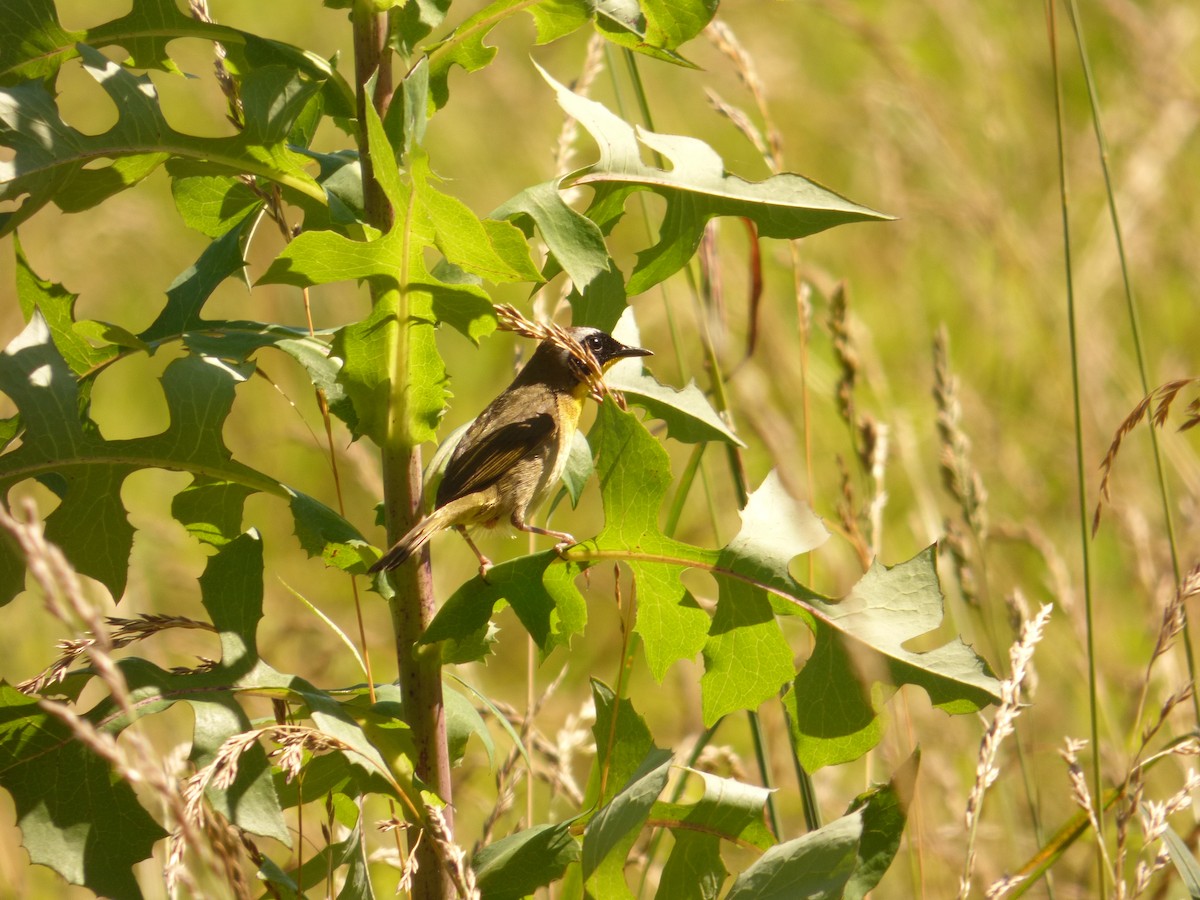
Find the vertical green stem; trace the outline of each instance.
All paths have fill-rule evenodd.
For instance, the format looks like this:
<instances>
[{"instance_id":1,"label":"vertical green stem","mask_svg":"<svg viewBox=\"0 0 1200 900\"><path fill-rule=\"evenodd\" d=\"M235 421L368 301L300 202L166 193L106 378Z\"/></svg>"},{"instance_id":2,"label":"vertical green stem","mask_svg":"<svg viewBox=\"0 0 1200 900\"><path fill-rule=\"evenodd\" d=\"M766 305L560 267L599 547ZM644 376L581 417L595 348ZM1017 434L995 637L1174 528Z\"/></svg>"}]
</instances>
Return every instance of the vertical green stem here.
<instances>
[{"instance_id":1,"label":"vertical green stem","mask_svg":"<svg viewBox=\"0 0 1200 900\"><path fill-rule=\"evenodd\" d=\"M1090 573L1090 538L1088 526L1085 467L1083 449L1078 343L1071 248L1061 86L1057 49L1057 38L1053 0L1047 0L1046 8L1055 108L1057 149L1063 241L1074 416L1077 488L1085 606L1092 772L1092 792L1096 802L1103 796L1100 757L1096 659L1095 654L1095 623ZM1098 897L1107 894L1107 873L1104 850L1104 806L1097 805L1097 845Z\"/></svg>"},{"instance_id":2,"label":"vertical green stem","mask_svg":"<svg viewBox=\"0 0 1200 900\"><path fill-rule=\"evenodd\" d=\"M415 774L447 803L443 810L449 828L454 826L449 759L442 692L440 651L435 647L423 647L418 643L435 611L428 554L390 574L394 592L389 604L396 650L399 683L416 753ZM399 286L371 283L372 302L396 311L390 322L390 404L386 437L381 453L388 540L392 542L407 532L420 513L422 470L420 448L409 438L406 405L408 369L408 290L403 277ZM354 5L353 22L359 150L367 222L383 231L393 227L396 217L376 178L366 135L367 103L383 116L392 93L391 59L384 46L385 20L369 1L361 0ZM410 849L416 854L418 867L414 875L411 896L420 900L444 900L452 895L452 887L441 861L436 843L415 828L410 831Z\"/></svg>"},{"instance_id":3,"label":"vertical green stem","mask_svg":"<svg viewBox=\"0 0 1200 900\"><path fill-rule=\"evenodd\" d=\"M1105 183L1107 200L1121 272L1130 328L1143 395L1149 395L1150 387L1139 321L1138 310L1134 295L1119 215L1108 162L1108 149L1100 113L1100 105L1076 0L1069 0L1067 7L1074 33L1087 88L1095 137ZM1163 516L1176 586L1180 584L1182 576L1171 507L1157 434L1152 423L1148 426ZM1188 623L1186 605L1179 610L1183 620L1182 634L1189 679L1194 685L1196 679L1195 651ZM1191 701L1195 723L1200 726L1200 695L1193 690ZM1134 722L1134 728L1140 727L1140 722Z\"/></svg>"}]
</instances>

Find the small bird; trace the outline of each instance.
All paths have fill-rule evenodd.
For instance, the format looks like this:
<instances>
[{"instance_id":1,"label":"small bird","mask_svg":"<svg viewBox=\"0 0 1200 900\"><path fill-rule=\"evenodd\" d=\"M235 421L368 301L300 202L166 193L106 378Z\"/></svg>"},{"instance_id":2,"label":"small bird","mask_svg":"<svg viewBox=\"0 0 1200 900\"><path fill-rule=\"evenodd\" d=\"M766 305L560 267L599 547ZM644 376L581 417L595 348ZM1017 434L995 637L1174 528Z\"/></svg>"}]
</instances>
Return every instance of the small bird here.
<instances>
[{"instance_id":1,"label":"small bird","mask_svg":"<svg viewBox=\"0 0 1200 900\"><path fill-rule=\"evenodd\" d=\"M544 340L507 389L497 396L466 430L449 459L437 491L435 510L420 520L367 571L375 573L396 568L418 551L435 533L452 527L460 532L480 560L480 573L485 576L491 565L466 532L469 526L493 527L505 519L519 530L559 538L559 549L576 542L570 534L535 527L526 518L558 481L564 470L585 399L590 395L594 380L621 358L653 355L651 351L622 344L604 331L587 326L564 329L577 343L585 358L554 340Z\"/></svg>"}]
</instances>

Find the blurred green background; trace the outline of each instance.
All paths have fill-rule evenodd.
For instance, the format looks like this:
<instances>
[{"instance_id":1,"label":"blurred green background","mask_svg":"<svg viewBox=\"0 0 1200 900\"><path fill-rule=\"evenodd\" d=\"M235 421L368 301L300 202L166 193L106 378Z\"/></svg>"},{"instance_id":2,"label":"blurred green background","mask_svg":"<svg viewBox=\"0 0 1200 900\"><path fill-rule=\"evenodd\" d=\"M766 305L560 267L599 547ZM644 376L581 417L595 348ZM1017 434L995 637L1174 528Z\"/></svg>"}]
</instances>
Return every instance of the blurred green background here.
<instances>
[{"instance_id":1,"label":"blurred green background","mask_svg":"<svg viewBox=\"0 0 1200 900\"><path fill-rule=\"evenodd\" d=\"M720 346L752 487L773 468L835 528L843 492L837 457L846 459L857 504L869 503L872 486L855 468L849 430L838 414L827 297L845 281L851 338L860 360L857 407L887 429L880 560L893 565L942 537L956 507L940 485L931 342L944 324L974 465L987 489L991 532L976 558L983 608L967 608L946 568L949 619L1001 671L1011 635L1003 598L1019 590L1031 606L1055 602L1054 621L1037 655L1038 687L1019 724L1020 757L1048 831L1074 811L1058 749L1064 737L1088 735L1077 496L1053 86L1044 6L1037 4L731 0L717 14L739 39L761 79L789 168L899 221L834 229L799 245L802 279L813 287L809 396L814 485L805 476L799 326L789 247L766 241L759 346L740 366L748 328L747 238L737 221L722 221L717 232L722 308L702 312L681 277L632 301L654 372L665 383L708 382L697 334L705 324ZM1195 269L1200 105L1200 9L1193 2L1104 0L1082 7L1153 385L1200 373ZM587 34L535 48L531 20L521 15L491 33L500 56L480 74L452 73L450 104L430 122L426 147L444 188L482 215L527 186L553 178L561 115L530 58L566 84L581 73ZM1101 671L1102 761L1109 780L1119 779L1140 729L1130 716L1173 580L1147 436L1139 430L1124 446L1092 558ZM1120 423L1142 396L1084 84L1065 14L1058 13L1089 511L1096 501L1100 463ZM206 245L176 217L164 172L84 215L44 211L21 229L21 241L37 273L80 294L78 315L141 330L159 312L166 287ZM949 896L963 867L962 813L974 774L981 724L931 711L924 694L904 692L891 703L885 742L864 761L814 776L826 818L922 745L925 760L906 842L877 896ZM268 558L262 653L272 665L329 687L361 681L353 660L331 632L288 591L290 584L354 635L355 613L347 579L303 557L273 498L251 497L245 521L264 533ZM331 504L336 502L313 393L285 357L260 356L261 377L242 386L224 435L236 456ZM720 151L730 171L754 180L770 174L757 149L705 100L708 91L754 115L752 100L731 61L703 36L684 48L696 71L639 60L656 131L698 136ZM123 488L137 536L128 593L114 612L200 615L196 586L206 554L169 515L170 496L188 481L181 473L139 472ZM550 739L585 703L589 675L615 681L621 636L609 575L591 578L588 638L537 671L537 693L565 666L566 678L537 720ZM312 0L211 2L215 20L350 60L347 17ZM1039 846L1016 754L1008 747L981 826L977 886L1019 867ZM170 360L162 354L117 364L96 383L95 416L109 439L155 433L167 424L162 398L144 387ZM179 41L170 49L190 79L150 72L172 126L200 134L229 134L207 44ZM498 334L476 349L447 328L440 339L455 393L444 430L468 420L507 379L522 342ZM699 728L698 666L676 666L660 689L639 664L631 695L661 744L683 751ZM0 634L0 676L16 683L52 661L61 634L32 591L12 603ZM1195 432L1176 434L1187 390L1161 439L1184 568L1197 562L1200 477ZM715 547L736 533L737 514L723 453L712 447L678 537ZM494 659L459 673L493 697L524 706L527 650L518 622L506 611ZM373 508L381 492L376 453L335 428L348 517L380 544ZM28 867L7 795L0 796L0 897L66 896L55 876ZM303 324L300 293L285 287L243 288L229 281L207 308L214 315ZM59 82L65 120L97 133L116 121L111 103L76 65L68 65ZM822 593L842 595L862 572L849 543L839 535L792 571ZM493 782L477 745L468 755L456 796L461 841L467 846L494 802ZM778 708L764 708L785 822L794 835L802 825ZM366 314L367 294L350 284L313 290L317 327L333 327ZM437 592L443 598L474 570L473 557L455 538L434 542ZM387 610L373 594L363 606L377 679L394 674ZM0 335L6 343L21 329L10 240L0 255ZM203 636L171 637L141 648L161 663L183 665L214 649ZM624 63L596 78L593 97L637 120ZM58 4L66 27L94 25L127 11L129 3L70 0ZM1086 896L1093 856L1077 847L1055 871L1063 896ZM578 511L559 508L554 523L582 537L600 527L594 485ZM1159 662L1152 675L1151 709L1186 680L1178 650ZM612 244L624 270L647 239L633 203ZM148 726L165 747L188 740L189 716L177 710ZM253 280L280 249L279 237L263 227L249 261ZM744 723L730 721L716 739L749 760ZM315 143L327 151L349 146L344 135L327 126ZM595 149L583 135L569 169L593 161ZM525 546L497 537L484 546L499 558ZM666 441L678 475L690 449ZM458 2L448 17L455 23L483 4ZM523 289L495 292L528 310ZM682 353L670 341L668 308L682 338ZM1162 792L1174 791L1179 772L1162 772ZM711 585L696 577L693 590L712 597ZM48 512L49 494L28 490ZM552 802L539 784L536 808Z\"/></svg>"}]
</instances>

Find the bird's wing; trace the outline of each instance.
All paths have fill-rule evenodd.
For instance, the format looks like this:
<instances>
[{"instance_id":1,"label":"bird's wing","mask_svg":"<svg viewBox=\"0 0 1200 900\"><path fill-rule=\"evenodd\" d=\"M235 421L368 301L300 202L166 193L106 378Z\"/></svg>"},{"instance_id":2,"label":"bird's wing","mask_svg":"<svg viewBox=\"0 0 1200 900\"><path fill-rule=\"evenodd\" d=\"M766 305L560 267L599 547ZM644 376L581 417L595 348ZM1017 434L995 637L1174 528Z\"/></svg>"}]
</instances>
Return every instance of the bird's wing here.
<instances>
[{"instance_id":1,"label":"bird's wing","mask_svg":"<svg viewBox=\"0 0 1200 900\"><path fill-rule=\"evenodd\" d=\"M476 444L461 455L454 456L448 464L437 492L437 503L439 507L455 499L487 488L552 437L556 429L555 421L549 413L542 413L504 425L479 438Z\"/></svg>"}]
</instances>

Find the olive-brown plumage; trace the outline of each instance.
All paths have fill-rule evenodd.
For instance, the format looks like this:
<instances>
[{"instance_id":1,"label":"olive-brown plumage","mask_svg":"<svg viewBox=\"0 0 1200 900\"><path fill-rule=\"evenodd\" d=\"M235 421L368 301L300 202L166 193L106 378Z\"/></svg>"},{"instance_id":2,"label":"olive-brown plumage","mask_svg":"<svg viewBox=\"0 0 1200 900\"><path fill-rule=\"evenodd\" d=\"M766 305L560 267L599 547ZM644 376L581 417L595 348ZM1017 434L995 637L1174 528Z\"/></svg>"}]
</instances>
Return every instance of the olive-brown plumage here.
<instances>
[{"instance_id":1,"label":"olive-brown plumage","mask_svg":"<svg viewBox=\"0 0 1200 900\"><path fill-rule=\"evenodd\" d=\"M396 568L416 552L437 532L449 528L459 529L479 558L484 573L491 564L466 533L467 528L481 525L490 527L506 521L520 530L555 537L564 545L575 542L570 534L542 529L529 524L527 517L560 478L565 467L584 401L590 392L586 364L555 343L544 340L508 388L487 406L461 437L446 466L437 494L434 511L423 518L368 570L372 573ZM567 329L602 372L621 358L650 355L650 351L624 345L606 333L595 328L580 327Z\"/></svg>"}]
</instances>

